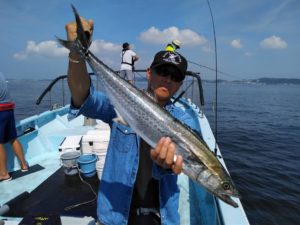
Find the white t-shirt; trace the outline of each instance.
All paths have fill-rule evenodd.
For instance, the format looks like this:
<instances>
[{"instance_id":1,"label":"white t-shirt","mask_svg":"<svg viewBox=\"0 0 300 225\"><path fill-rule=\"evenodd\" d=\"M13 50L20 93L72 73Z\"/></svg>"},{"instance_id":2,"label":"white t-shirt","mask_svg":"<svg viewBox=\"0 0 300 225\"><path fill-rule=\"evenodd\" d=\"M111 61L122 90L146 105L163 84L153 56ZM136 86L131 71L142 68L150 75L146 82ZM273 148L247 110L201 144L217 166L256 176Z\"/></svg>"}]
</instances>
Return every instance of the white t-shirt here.
<instances>
[{"instance_id":1,"label":"white t-shirt","mask_svg":"<svg viewBox=\"0 0 300 225\"><path fill-rule=\"evenodd\" d=\"M123 56L123 60L122 59L122 56L123 52L121 52L121 60L122 60L121 62L123 62L130 63L128 64L124 64L126 63L121 63L121 67L120 70L132 70L132 66L130 65L128 65L131 64L132 64L133 60L132 62L132 57L137 55L136 54L134 51L133 51L129 49L130 50L126 50Z\"/></svg>"}]
</instances>

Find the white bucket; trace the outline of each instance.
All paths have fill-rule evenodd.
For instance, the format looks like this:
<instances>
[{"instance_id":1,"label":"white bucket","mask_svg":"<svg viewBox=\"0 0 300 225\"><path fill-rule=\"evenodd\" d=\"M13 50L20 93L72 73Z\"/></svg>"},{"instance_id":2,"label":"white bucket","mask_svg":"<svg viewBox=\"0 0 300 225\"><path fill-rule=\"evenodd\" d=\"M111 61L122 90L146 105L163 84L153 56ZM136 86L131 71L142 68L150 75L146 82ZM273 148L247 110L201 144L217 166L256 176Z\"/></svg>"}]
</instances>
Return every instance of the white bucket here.
<instances>
[{"instance_id":1,"label":"white bucket","mask_svg":"<svg viewBox=\"0 0 300 225\"><path fill-rule=\"evenodd\" d=\"M103 156L98 155L98 159L96 163L96 169L99 181L100 179L101 181L104 166L105 160L105 155Z\"/></svg>"},{"instance_id":2,"label":"white bucket","mask_svg":"<svg viewBox=\"0 0 300 225\"><path fill-rule=\"evenodd\" d=\"M80 156L80 153L76 151L69 151L71 152L66 152L64 153L60 156L62 164L63 164L65 174L68 175L73 175L78 173L77 166L77 160Z\"/></svg>"}]
</instances>

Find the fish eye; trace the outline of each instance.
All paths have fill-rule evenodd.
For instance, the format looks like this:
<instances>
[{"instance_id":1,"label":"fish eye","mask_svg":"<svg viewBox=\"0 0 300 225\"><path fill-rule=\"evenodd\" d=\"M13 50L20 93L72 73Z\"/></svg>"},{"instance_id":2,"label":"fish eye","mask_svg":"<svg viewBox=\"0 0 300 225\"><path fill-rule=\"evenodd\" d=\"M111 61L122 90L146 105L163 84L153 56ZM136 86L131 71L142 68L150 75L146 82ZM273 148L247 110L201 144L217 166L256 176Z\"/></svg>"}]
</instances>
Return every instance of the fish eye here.
<instances>
[{"instance_id":1,"label":"fish eye","mask_svg":"<svg viewBox=\"0 0 300 225\"><path fill-rule=\"evenodd\" d=\"M229 190L230 188L230 184L227 182L223 182L222 184L222 188L225 190Z\"/></svg>"}]
</instances>

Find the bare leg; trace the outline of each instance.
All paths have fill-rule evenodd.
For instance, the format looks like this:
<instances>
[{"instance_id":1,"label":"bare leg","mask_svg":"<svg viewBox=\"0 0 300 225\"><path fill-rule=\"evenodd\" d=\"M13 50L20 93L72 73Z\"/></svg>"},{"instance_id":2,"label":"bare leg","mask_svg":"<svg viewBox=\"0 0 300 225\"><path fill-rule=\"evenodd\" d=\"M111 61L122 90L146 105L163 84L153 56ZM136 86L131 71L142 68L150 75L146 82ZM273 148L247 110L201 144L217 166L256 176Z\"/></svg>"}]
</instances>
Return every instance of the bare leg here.
<instances>
[{"instance_id":1,"label":"bare leg","mask_svg":"<svg viewBox=\"0 0 300 225\"><path fill-rule=\"evenodd\" d=\"M0 179L4 179L9 178L9 176L6 166L7 160L6 153L4 147L4 145L2 144L0 144Z\"/></svg>"},{"instance_id":2,"label":"bare leg","mask_svg":"<svg viewBox=\"0 0 300 225\"><path fill-rule=\"evenodd\" d=\"M27 165L24 157L23 150L22 146L18 139L16 139L18 138L14 139L10 142L16 155L20 162L22 170L23 169L27 169Z\"/></svg>"}]
</instances>

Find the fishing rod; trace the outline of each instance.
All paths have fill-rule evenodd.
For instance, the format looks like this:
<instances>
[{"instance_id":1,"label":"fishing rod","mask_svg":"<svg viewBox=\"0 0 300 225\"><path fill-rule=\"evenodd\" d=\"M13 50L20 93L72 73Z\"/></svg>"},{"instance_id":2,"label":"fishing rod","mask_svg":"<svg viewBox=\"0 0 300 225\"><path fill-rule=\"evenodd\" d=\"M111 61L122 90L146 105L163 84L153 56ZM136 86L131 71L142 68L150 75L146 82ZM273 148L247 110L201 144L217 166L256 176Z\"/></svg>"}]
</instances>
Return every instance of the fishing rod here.
<instances>
[{"instance_id":1,"label":"fishing rod","mask_svg":"<svg viewBox=\"0 0 300 225\"><path fill-rule=\"evenodd\" d=\"M218 69L217 46L215 30L215 27L213 15L209 0L206 0L209 10L212 22L213 30L214 41L215 59L215 103L216 101L215 106L215 145L214 154L217 155L217 151L218 135L218 98Z\"/></svg>"}]
</instances>

